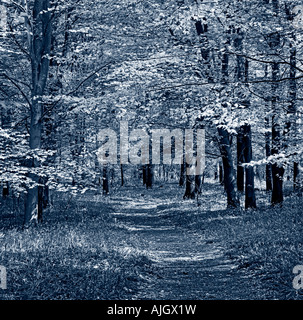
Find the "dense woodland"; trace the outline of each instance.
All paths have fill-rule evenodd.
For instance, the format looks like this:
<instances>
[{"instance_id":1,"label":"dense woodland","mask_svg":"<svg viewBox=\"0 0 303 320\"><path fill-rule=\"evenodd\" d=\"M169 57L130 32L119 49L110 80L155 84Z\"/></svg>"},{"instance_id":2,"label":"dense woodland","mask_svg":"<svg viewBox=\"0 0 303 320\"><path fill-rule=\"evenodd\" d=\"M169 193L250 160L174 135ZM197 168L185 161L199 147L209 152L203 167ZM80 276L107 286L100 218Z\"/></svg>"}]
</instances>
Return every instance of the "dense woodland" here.
<instances>
[{"instance_id":1,"label":"dense woodland","mask_svg":"<svg viewBox=\"0 0 303 320\"><path fill-rule=\"evenodd\" d=\"M268 206L282 206L284 200L285 182L295 192L301 192L302 184L302 102L303 54L302 50L303 26L303 7L300 1L290 0L216 0L211 1L191 0L150 0L146 1L124 0L79 0L75 1L47 0L1 0L0 5L1 20L0 47L0 176L2 197L1 204L5 209L5 202L13 199L16 210L23 211L25 227L43 220L43 212L51 207L54 193L67 193L73 195L87 193L113 194L118 186L143 184L150 190L154 184L172 181L184 189L184 199L202 199L204 179L220 182L225 191L228 208L242 207L238 196L245 194L245 209L257 208L256 188L271 192L271 200ZM128 121L129 130L143 129L149 132L155 128L176 129L206 129L206 164L204 176L186 175L186 165L161 164L121 165L118 158L117 164L101 165L96 154L101 144L97 137L100 130L110 128L119 132L121 121Z\"/></svg>"}]
</instances>

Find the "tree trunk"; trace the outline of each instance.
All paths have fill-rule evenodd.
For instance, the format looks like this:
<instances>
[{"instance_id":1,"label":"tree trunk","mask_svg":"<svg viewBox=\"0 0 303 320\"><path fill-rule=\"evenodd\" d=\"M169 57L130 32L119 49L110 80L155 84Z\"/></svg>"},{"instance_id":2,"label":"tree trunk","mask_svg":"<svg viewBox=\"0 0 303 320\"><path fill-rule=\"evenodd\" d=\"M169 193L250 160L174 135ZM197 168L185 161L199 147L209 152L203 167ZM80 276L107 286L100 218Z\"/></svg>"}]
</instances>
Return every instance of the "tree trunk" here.
<instances>
[{"instance_id":1,"label":"tree trunk","mask_svg":"<svg viewBox=\"0 0 303 320\"><path fill-rule=\"evenodd\" d=\"M180 174L179 185L180 187L184 186L184 185L186 178L186 167L184 161L180 166Z\"/></svg>"},{"instance_id":2,"label":"tree trunk","mask_svg":"<svg viewBox=\"0 0 303 320\"><path fill-rule=\"evenodd\" d=\"M147 189L151 189L153 185L153 165L151 164L147 164L146 167L146 187Z\"/></svg>"},{"instance_id":3,"label":"tree trunk","mask_svg":"<svg viewBox=\"0 0 303 320\"><path fill-rule=\"evenodd\" d=\"M278 101L279 91L279 82L278 84L280 70L278 62L272 63L272 125L272 146L271 155L277 155L282 149L281 129L280 118L283 111ZM272 196L271 201L272 205L281 205L283 202L283 183L284 169L282 165L276 162L272 166ZM280 46L280 37L279 33L274 33L270 35L270 45L273 50L277 50ZM279 10L279 0L272 0L272 5L273 11L277 17L278 16Z\"/></svg>"},{"instance_id":4,"label":"tree trunk","mask_svg":"<svg viewBox=\"0 0 303 320\"><path fill-rule=\"evenodd\" d=\"M223 168L222 164L219 164L219 181L221 185L224 185L224 179Z\"/></svg>"},{"instance_id":5,"label":"tree trunk","mask_svg":"<svg viewBox=\"0 0 303 320\"><path fill-rule=\"evenodd\" d=\"M291 37L293 41L290 44L290 63L289 78L290 76L289 85L289 99L290 101L287 110L287 119L284 132L285 138L285 148L290 145L294 147L299 143L295 140L298 134L296 120L297 104L296 106L297 94L296 67L297 63L296 36L294 32ZM298 183L297 179L299 172L299 167L298 163L294 160L293 167L293 187L294 191L298 189ZM288 9L287 11L287 17L289 21L293 21L293 16Z\"/></svg>"},{"instance_id":6,"label":"tree trunk","mask_svg":"<svg viewBox=\"0 0 303 320\"><path fill-rule=\"evenodd\" d=\"M223 167L224 175L224 185L225 191L227 195L227 208L236 208L240 206L240 202L238 196L236 188L236 182L233 164L233 160L231 148L231 138L229 133L225 127L219 125L217 128L219 136L219 146L222 158ZM222 61L222 78L221 80L222 86L226 86L228 82L229 76L228 72L229 66L229 55L226 49L223 54ZM230 45L230 35L226 41L226 45Z\"/></svg>"},{"instance_id":7,"label":"tree trunk","mask_svg":"<svg viewBox=\"0 0 303 320\"><path fill-rule=\"evenodd\" d=\"M147 180L146 169L146 165L142 165L142 173L143 185L146 186Z\"/></svg>"},{"instance_id":8,"label":"tree trunk","mask_svg":"<svg viewBox=\"0 0 303 320\"><path fill-rule=\"evenodd\" d=\"M228 208L235 208L239 207L240 203L238 197L236 189L235 181L235 177L233 165L232 154L231 149L230 138L229 134L227 130L220 127L218 127L219 140L220 150L222 157L223 166L224 174L224 184L225 190L227 194L227 204Z\"/></svg>"},{"instance_id":9,"label":"tree trunk","mask_svg":"<svg viewBox=\"0 0 303 320\"><path fill-rule=\"evenodd\" d=\"M241 165L245 162L244 157L244 128L242 127L240 127L238 131L237 138L237 188L239 192L244 192L244 167Z\"/></svg>"},{"instance_id":10,"label":"tree trunk","mask_svg":"<svg viewBox=\"0 0 303 320\"><path fill-rule=\"evenodd\" d=\"M186 171L186 175L185 192L183 198L186 199L195 199L195 190L196 192L195 183L195 177L197 176L189 175L188 175ZM189 166L186 162L186 168L189 168L190 164Z\"/></svg>"},{"instance_id":11,"label":"tree trunk","mask_svg":"<svg viewBox=\"0 0 303 320\"><path fill-rule=\"evenodd\" d=\"M202 187L204 175L196 175L195 178L195 193L200 194L202 193Z\"/></svg>"},{"instance_id":12,"label":"tree trunk","mask_svg":"<svg viewBox=\"0 0 303 320\"><path fill-rule=\"evenodd\" d=\"M41 148L42 126L42 120L43 110L42 97L47 82L49 67L49 59L51 44L51 28L50 7L49 0L34 0L32 23L26 18L24 19L28 29L29 49L30 53L32 74L32 97L30 115L30 142L29 140L30 149L36 150ZM32 220L38 220L38 192L39 176L30 172L29 176L35 184L28 189L24 220L24 225L27 227ZM30 168L35 168L39 167L39 162L35 156L30 162Z\"/></svg>"},{"instance_id":13,"label":"tree trunk","mask_svg":"<svg viewBox=\"0 0 303 320\"><path fill-rule=\"evenodd\" d=\"M277 86L275 82L278 78L279 71L279 67L278 63L274 63L272 68L273 76L273 89L272 108L273 112L272 121L272 146L271 155L275 155L279 153L281 149L281 133L280 135L281 130L278 118L280 114L277 105ZM272 191L272 196L271 201L272 205L281 204L283 203L283 184L284 168L276 163L272 164L272 180L273 184Z\"/></svg>"},{"instance_id":14,"label":"tree trunk","mask_svg":"<svg viewBox=\"0 0 303 320\"><path fill-rule=\"evenodd\" d=\"M31 221L38 222L38 198L39 200L38 192L40 179L38 175L33 173L29 173L29 178L33 181L34 185L29 188L27 193L24 223L25 226L28 226ZM36 149L40 149L41 143L41 136L42 130L41 126L42 110L42 102L34 99L33 98L31 114L30 139L30 147L32 150ZM39 168L39 162L37 158L33 158L30 162L30 168ZM43 214L40 210L40 216Z\"/></svg>"},{"instance_id":15,"label":"tree trunk","mask_svg":"<svg viewBox=\"0 0 303 320\"><path fill-rule=\"evenodd\" d=\"M121 186L124 186L124 176L123 165L121 162L120 166L121 178Z\"/></svg>"},{"instance_id":16,"label":"tree trunk","mask_svg":"<svg viewBox=\"0 0 303 320\"><path fill-rule=\"evenodd\" d=\"M39 185L38 188L38 205L37 220L38 222L42 222L43 220L43 197L44 189L43 185ZM41 178L39 182L42 183Z\"/></svg>"},{"instance_id":17,"label":"tree trunk","mask_svg":"<svg viewBox=\"0 0 303 320\"><path fill-rule=\"evenodd\" d=\"M294 162L293 173L293 187L294 191L297 191L299 188L300 184L298 182L298 178L297 180L299 173L299 164L296 162Z\"/></svg>"},{"instance_id":18,"label":"tree trunk","mask_svg":"<svg viewBox=\"0 0 303 320\"><path fill-rule=\"evenodd\" d=\"M105 163L103 166L103 194L107 195L108 193L109 195L109 169L107 165Z\"/></svg>"},{"instance_id":19,"label":"tree trunk","mask_svg":"<svg viewBox=\"0 0 303 320\"><path fill-rule=\"evenodd\" d=\"M3 199L4 199L9 196L9 184L8 182L4 182L3 185L2 193Z\"/></svg>"},{"instance_id":20,"label":"tree trunk","mask_svg":"<svg viewBox=\"0 0 303 320\"><path fill-rule=\"evenodd\" d=\"M278 107L277 94L278 85L276 81L277 81L279 73L279 67L278 63L273 63L272 70L272 75L273 83L272 88L273 92L272 105L273 116L272 117L272 146L271 155L277 155L281 150L281 129L279 121L280 111ZM284 168L280 165L275 162L272 166L272 180L273 184L272 191L272 196L271 201L272 205L283 204L283 184Z\"/></svg>"},{"instance_id":21,"label":"tree trunk","mask_svg":"<svg viewBox=\"0 0 303 320\"><path fill-rule=\"evenodd\" d=\"M270 157L271 153L271 133L267 130L269 130L269 119L267 116L265 119L266 126L265 141L265 151L267 160ZM266 191L272 191L272 166L269 162L267 165L266 163Z\"/></svg>"},{"instance_id":22,"label":"tree trunk","mask_svg":"<svg viewBox=\"0 0 303 320\"><path fill-rule=\"evenodd\" d=\"M244 167L241 165L245 162L244 157L244 129L241 125L237 133L237 188L239 192L244 192ZM236 76L236 80L240 83L245 81L245 77L246 73L245 67L246 65L245 60L242 55L237 55ZM243 52L243 35L240 29L234 29L233 32L236 33L234 40L234 44L235 48L238 52ZM245 104L244 102L241 103Z\"/></svg>"},{"instance_id":23,"label":"tree trunk","mask_svg":"<svg viewBox=\"0 0 303 320\"><path fill-rule=\"evenodd\" d=\"M254 186L254 168L251 166L246 166L245 171L245 207L246 209L251 208L256 208L256 202ZM244 159L245 163L249 164L252 160L252 153L251 132L251 125L247 124L243 126L243 131Z\"/></svg>"}]
</instances>

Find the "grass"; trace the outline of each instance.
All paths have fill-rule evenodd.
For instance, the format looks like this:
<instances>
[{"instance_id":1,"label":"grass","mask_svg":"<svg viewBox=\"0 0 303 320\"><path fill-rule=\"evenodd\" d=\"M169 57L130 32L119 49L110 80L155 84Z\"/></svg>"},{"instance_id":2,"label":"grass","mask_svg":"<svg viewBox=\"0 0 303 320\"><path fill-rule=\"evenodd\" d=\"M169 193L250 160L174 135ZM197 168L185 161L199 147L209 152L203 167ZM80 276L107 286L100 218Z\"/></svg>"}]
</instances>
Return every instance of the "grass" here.
<instances>
[{"instance_id":1,"label":"grass","mask_svg":"<svg viewBox=\"0 0 303 320\"><path fill-rule=\"evenodd\" d=\"M128 237L112 224L113 222L108 214L105 204L87 203L57 199L51 215L45 217L45 221L41 226L23 230L18 228L4 229L0 231L0 265L7 267L7 290L0 290L0 299L21 300L36 300L53 299L57 300L116 299L129 299L136 292L138 284L143 281L144 274L150 266L150 262L143 253L138 251L138 240L132 236ZM68 210L65 210L68 202Z\"/></svg>"},{"instance_id":2,"label":"grass","mask_svg":"<svg viewBox=\"0 0 303 320\"><path fill-rule=\"evenodd\" d=\"M118 226L110 215L110 202L102 198L101 202L86 201L90 198L64 198L55 198L53 209L45 217L45 221L41 226L28 229L21 229L15 226L10 228L4 227L0 230L0 265L7 267L7 290L0 290L0 299L9 299L13 300L28 299L82 300L89 299L131 299L136 296L145 279L154 274L154 266L140 248L144 247L142 238L138 239L134 233L127 232ZM282 208L270 208L268 201L269 195L261 191L257 193L258 210L239 210L235 211L225 210L225 197L219 185L204 184L201 207L197 207L196 201L182 201L182 190L174 185L147 191L140 190L139 198L144 202L144 196L150 194L156 203L157 199L167 199L166 206L159 205L157 210L162 210L163 219L168 219L176 226L195 233L203 239L217 242L224 248L225 256L237 265L236 273L245 279L245 283L254 288L254 299L303 299L302 290L294 290L291 283L295 275L291 272L295 266L303 263L303 217L302 213L303 198L289 193ZM116 200L122 195L115 193ZM18 217L12 216L14 221L18 221Z\"/></svg>"},{"instance_id":3,"label":"grass","mask_svg":"<svg viewBox=\"0 0 303 320\"><path fill-rule=\"evenodd\" d=\"M303 290L295 290L291 284L295 275L291 272L296 265L303 265L303 217L302 213L303 203L303 198L294 194L287 196L282 208L271 208L265 201L268 196L265 192L259 192L257 196L260 203L258 210L239 210L235 211L227 210L220 210L206 211L201 208L186 214L176 214L171 217L176 225L203 233L205 238L214 239L223 246L227 258L234 261L238 266L238 271L245 278L250 278L250 285L255 287L257 294L256 299L303 299ZM203 202L214 202L221 198L219 193L216 197L214 189L208 198L204 196ZM215 186L206 186L212 190Z\"/></svg>"}]
</instances>

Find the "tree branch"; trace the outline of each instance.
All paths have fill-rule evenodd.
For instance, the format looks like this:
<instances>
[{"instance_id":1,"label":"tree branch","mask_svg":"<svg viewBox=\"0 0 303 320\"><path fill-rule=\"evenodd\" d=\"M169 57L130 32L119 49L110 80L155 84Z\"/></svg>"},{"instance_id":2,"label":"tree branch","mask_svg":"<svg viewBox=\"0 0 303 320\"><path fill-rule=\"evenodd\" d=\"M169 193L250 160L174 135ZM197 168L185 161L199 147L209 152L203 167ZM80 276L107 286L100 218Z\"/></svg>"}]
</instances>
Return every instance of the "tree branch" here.
<instances>
[{"instance_id":1,"label":"tree branch","mask_svg":"<svg viewBox=\"0 0 303 320\"><path fill-rule=\"evenodd\" d=\"M113 62L110 62L106 64L98 68L98 69L91 73L91 74L81 81L80 82L73 90L67 93L67 95L71 95L75 93L81 86L92 78L100 71L105 68Z\"/></svg>"},{"instance_id":2,"label":"tree branch","mask_svg":"<svg viewBox=\"0 0 303 320\"><path fill-rule=\"evenodd\" d=\"M18 83L13 80L12 78L7 75L8 74L3 73L3 76L11 82L18 90L24 98L30 107L30 109L32 105L30 101L26 95L18 84Z\"/></svg>"}]
</instances>

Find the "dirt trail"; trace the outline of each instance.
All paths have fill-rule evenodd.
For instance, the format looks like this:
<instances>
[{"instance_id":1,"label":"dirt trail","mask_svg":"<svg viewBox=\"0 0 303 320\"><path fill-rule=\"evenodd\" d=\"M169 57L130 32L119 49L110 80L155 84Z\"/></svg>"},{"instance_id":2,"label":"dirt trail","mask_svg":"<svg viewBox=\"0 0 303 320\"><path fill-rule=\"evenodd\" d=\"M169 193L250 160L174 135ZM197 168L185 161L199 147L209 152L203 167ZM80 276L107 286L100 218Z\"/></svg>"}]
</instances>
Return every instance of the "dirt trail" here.
<instances>
[{"instance_id":1,"label":"dirt trail","mask_svg":"<svg viewBox=\"0 0 303 320\"><path fill-rule=\"evenodd\" d=\"M175 225L172 221L170 214L182 209L179 203L171 199L169 203L161 191L157 193L147 193L135 200L128 195L121 198L121 196L111 197L113 215L116 219L116 225L128 232L135 234L143 242L139 249L145 251L155 264L157 276L150 277L140 290L137 299L199 299L253 299L253 294L252 290L247 291L248 279L242 275L232 261L226 258L222 244L215 239L208 238L204 233L197 230L189 230ZM190 206L184 209L190 210Z\"/></svg>"}]
</instances>

